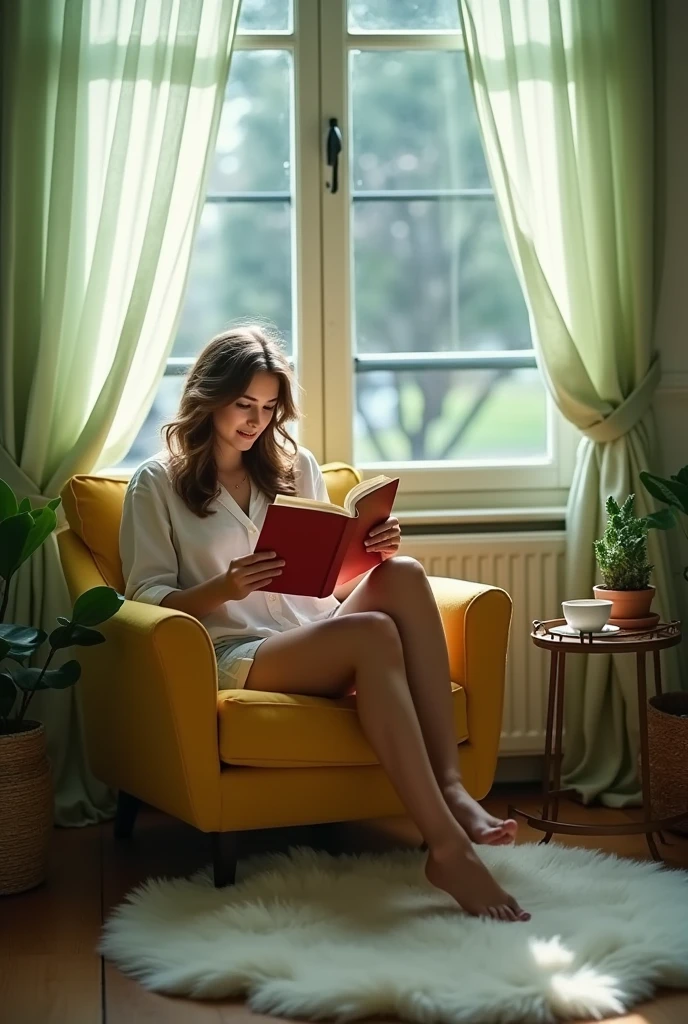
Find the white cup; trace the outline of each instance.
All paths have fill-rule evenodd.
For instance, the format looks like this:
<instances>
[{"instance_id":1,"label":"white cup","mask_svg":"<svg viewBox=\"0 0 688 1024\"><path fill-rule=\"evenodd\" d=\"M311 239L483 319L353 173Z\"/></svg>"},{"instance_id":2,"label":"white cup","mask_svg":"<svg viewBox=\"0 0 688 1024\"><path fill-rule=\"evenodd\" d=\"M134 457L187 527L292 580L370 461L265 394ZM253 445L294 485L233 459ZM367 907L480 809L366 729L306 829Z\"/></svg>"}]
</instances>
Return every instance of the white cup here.
<instances>
[{"instance_id":1,"label":"white cup","mask_svg":"<svg viewBox=\"0 0 688 1024\"><path fill-rule=\"evenodd\" d=\"M582 632L599 632L607 622L611 614L612 600L590 599L563 601L562 606L565 619L570 627Z\"/></svg>"}]
</instances>

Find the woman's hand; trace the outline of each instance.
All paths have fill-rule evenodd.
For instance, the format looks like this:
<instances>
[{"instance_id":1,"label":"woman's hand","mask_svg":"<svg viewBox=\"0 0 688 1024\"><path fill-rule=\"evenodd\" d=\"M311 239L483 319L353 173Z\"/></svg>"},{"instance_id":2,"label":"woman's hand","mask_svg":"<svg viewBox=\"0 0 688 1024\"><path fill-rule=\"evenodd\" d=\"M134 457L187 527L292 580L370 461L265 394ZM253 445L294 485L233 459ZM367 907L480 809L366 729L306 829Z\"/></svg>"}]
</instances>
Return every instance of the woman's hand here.
<instances>
[{"instance_id":1,"label":"woman's hand","mask_svg":"<svg viewBox=\"0 0 688 1024\"><path fill-rule=\"evenodd\" d=\"M390 557L396 553L400 545L401 534L399 522L395 517L390 517L386 522L372 528L364 542L367 551L379 552L384 560Z\"/></svg>"},{"instance_id":2,"label":"woman's hand","mask_svg":"<svg viewBox=\"0 0 688 1024\"><path fill-rule=\"evenodd\" d=\"M256 590L264 586L281 574L285 561L276 557L276 553L274 551L249 554L232 560L225 574L227 600L237 601L243 599Z\"/></svg>"}]
</instances>

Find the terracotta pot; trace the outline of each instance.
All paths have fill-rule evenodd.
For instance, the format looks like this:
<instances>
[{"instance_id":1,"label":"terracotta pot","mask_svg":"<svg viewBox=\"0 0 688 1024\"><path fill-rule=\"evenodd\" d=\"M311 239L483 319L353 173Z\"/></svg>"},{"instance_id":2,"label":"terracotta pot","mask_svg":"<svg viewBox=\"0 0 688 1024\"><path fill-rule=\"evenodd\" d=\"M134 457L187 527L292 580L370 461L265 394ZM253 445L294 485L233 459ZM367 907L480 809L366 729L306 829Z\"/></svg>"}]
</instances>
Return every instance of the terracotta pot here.
<instances>
[{"instance_id":1,"label":"terracotta pot","mask_svg":"<svg viewBox=\"0 0 688 1024\"><path fill-rule=\"evenodd\" d=\"M19 893L34 888L46 879L51 838L54 821L52 775L47 753L44 726L36 721L23 721L17 731L0 734L0 895Z\"/></svg>"},{"instance_id":2,"label":"terracotta pot","mask_svg":"<svg viewBox=\"0 0 688 1024\"><path fill-rule=\"evenodd\" d=\"M650 613L650 609L655 593L654 585L642 590L616 591L600 585L593 587L595 598L613 601L609 623L624 628L651 628L659 622L659 615Z\"/></svg>"}]
</instances>

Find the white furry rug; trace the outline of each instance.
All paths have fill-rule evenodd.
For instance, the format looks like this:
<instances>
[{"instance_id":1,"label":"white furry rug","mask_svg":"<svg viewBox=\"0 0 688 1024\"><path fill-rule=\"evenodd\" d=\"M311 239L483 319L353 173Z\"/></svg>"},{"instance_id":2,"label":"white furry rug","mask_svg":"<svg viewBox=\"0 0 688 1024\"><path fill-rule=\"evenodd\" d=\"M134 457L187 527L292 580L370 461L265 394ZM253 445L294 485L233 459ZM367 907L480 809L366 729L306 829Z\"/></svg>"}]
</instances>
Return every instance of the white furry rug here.
<instances>
[{"instance_id":1,"label":"white furry rug","mask_svg":"<svg viewBox=\"0 0 688 1024\"><path fill-rule=\"evenodd\" d=\"M253 1011L287 1017L351 1020L380 1014L428 1024L513 1024L520 1021L530 1024L613 1015L631 1009L660 986L688 987L688 873L553 843L546 847L533 844L477 850L499 881L533 916L529 923L502 923L468 917L445 895L427 884L422 873L424 855L414 851L377 855L335 857L303 847L242 863L237 886L216 891L207 868L190 878L151 879L131 892L106 923L99 951L151 990L203 999L246 995Z\"/></svg>"}]
</instances>

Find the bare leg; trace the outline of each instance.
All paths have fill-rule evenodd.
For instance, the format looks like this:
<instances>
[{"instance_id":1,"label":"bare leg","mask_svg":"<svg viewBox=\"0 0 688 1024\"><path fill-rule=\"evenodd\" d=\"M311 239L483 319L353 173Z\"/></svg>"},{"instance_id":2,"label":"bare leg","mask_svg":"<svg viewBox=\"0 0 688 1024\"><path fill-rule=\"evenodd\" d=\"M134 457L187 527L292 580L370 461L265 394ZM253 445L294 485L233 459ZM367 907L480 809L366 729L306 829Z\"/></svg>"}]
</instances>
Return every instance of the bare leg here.
<instances>
[{"instance_id":1,"label":"bare leg","mask_svg":"<svg viewBox=\"0 0 688 1024\"><path fill-rule=\"evenodd\" d=\"M358 712L362 727L407 810L430 848L425 871L430 882L450 894L469 913L509 921L528 918L515 901L499 886L476 855L468 837L448 807L437 784L405 676L403 652L397 629L390 617L378 611L332 618L269 637L258 650L246 683L247 688L337 697L356 690Z\"/></svg>"},{"instance_id":2,"label":"bare leg","mask_svg":"<svg viewBox=\"0 0 688 1024\"><path fill-rule=\"evenodd\" d=\"M449 666L445 639L439 612L422 565L413 558L395 556L372 570L342 603L335 616L374 610L383 611L395 621L402 642L407 679L436 779L452 812L474 843L504 845L514 842L518 826L514 819L501 820L491 815L466 792L461 779L453 721Z\"/></svg>"}]
</instances>

